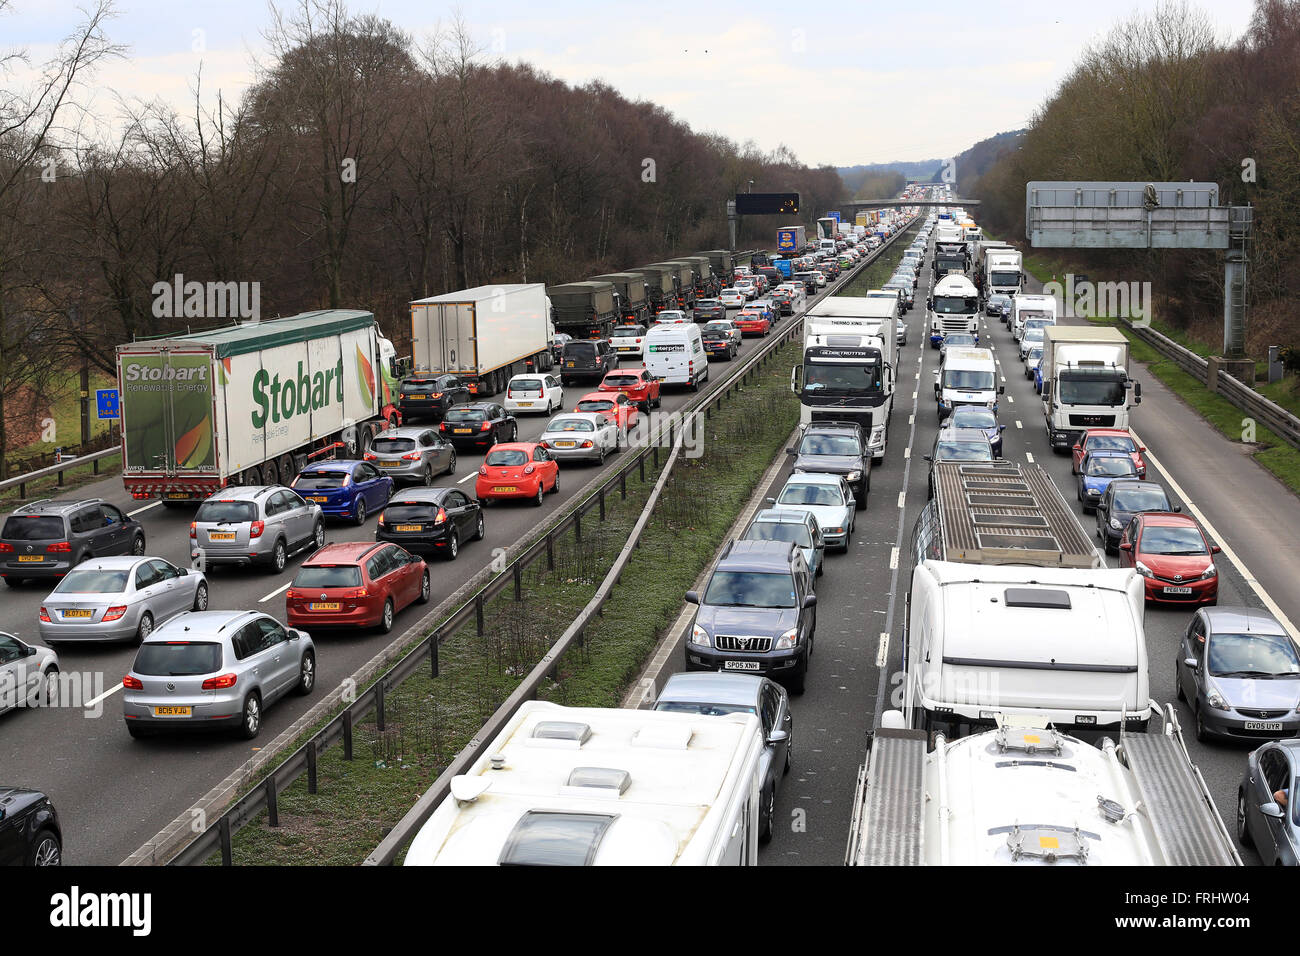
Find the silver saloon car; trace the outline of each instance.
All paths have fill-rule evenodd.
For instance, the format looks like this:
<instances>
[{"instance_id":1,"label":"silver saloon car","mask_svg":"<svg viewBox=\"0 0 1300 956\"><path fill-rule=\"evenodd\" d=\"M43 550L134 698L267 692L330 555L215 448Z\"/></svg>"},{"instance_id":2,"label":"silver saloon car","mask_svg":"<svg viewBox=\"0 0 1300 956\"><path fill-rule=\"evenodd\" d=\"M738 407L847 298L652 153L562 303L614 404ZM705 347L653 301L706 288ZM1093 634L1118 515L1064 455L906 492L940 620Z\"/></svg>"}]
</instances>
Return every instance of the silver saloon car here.
<instances>
[{"instance_id":1,"label":"silver saloon car","mask_svg":"<svg viewBox=\"0 0 1300 956\"><path fill-rule=\"evenodd\" d=\"M161 558L120 556L91 559L72 569L42 603L39 614L38 631L46 643L102 641L144 640L158 625L187 610L207 610L209 588L205 575L194 569L178 567Z\"/></svg>"},{"instance_id":2,"label":"silver saloon car","mask_svg":"<svg viewBox=\"0 0 1300 956\"><path fill-rule=\"evenodd\" d=\"M777 497L767 499L773 510L807 511L812 514L821 530L826 548L848 552L854 521L855 501L851 491L841 476L831 474L804 473L792 475Z\"/></svg>"},{"instance_id":3,"label":"silver saloon car","mask_svg":"<svg viewBox=\"0 0 1300 956\"><path fill-rule=\"evenodd\" d=\"M601 414L577 412L558 415L550 421L538 441L556 461L581 460L603 462L607 454L614 454L619 448L619 433L617 423Z\"/></svg>"},{"instance_id":4,"label":"silver saloon car","mask_svg":"<svg viewBox=\"0 0 1300 956\"><path fill-rule=\"evenodd\" d=\"M435 428L404 426L385 430L375 437L365 458L381 472L397 481L412 482L430 486L437 475L454 473L457 463L456 450L451 443L443 439Z\"/></svg>"},{"instance_id":5,"label":"silver saloon car","mask_svg":"<svg viewBox=\"0 0 1300 956\"><path fill-rule=\"evenodd\" d=\"M256 737L261 730L264 709L290 692L310 694L316 679L315 647L308 633L284 626L268 615L253 611L222 610L184 613L155 630L140 646L129 672L123 680L123 715L129 733L136 738L156 732L233 728L247 740Z\"/></svg>"}]
</instances>

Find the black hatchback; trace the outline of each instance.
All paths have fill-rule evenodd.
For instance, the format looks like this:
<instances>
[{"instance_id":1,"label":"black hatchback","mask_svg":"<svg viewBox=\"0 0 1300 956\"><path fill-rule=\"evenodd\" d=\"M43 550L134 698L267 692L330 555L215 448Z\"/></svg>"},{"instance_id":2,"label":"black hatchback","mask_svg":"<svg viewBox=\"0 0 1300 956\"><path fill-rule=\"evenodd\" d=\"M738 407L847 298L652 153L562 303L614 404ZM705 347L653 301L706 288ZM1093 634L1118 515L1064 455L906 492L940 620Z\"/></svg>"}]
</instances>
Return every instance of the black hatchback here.
<instances>
[{"instance_id":1,"label":"black hatchback","mask_svg":"<svg viewBox=\"0 0 1300 956\"><path fill-rule=\"evenodd\" d=\"M40 791L0 785L0 866L60 866L62 861L62 834L57 812L48 797Z\"/></svg>"},{"instance_id":2,"label":"black hatchback","mask_svg":"<svg viewBox=\"0 0 1300 956\"><path fill-rule=\"evenodd\" d=\"M567 384L580 379L601 379L609 371L618 367L618 357L606 340L576 340L566 343L563 349L560 366L561 382Z\"/></svg>"},{"instance_id":3,"label":"black hatchback","mask_svg":"<svg viewBox=\"0 0 1300 956\"><path fill-rule=\"evenodd\" d=\"M482 539L485 533L484 517L480 503L473 497L456 488L417 488L395 494L379 516L375 540L397 543L409 551L423 555L438 554L453 561L458 555L461 542Z\"/></svg>"},{"instance_id":4,"label":"black hatchback","mask_svg":"<svg viewBox=\"0 0 1300 956\"><path fill-rule=\"evenodd\" d=\"M28 578L55 578L64 576L70 569L88 558L130 554L141 555L145 553L145 535L142 525L115 506L99 498L77 501L38 501L18 508L7 517L0 529L0 574L8 586L16 586Z\"/></svg>"},{"instance_id":5,"label":"black hatchback","mask_svg":"<svg viewBox=\"0 0 1300 956\"><path fill-rule=\"evenodd\" d=\"M457 406L448 410L439 426L440 436L459 448L486 449L497 443L516 441L518 434L518 427L515 417L506 413L501 405L489 402L481 402Z\"/></svg>"},{"instance_id":6,"label":"black hatchback","mask_svg":"<svg viewBox=\"0 0 1300 956\"><path fill-rule=\"evenodd\" d=\"M399 407L404 419L429 418L435 421L441 420L447 410L455 405L467 402L471 399L471 391L453 375L420 376L416 375L404 379L401 383L399 393Z\"/></svg>"}]
</instances>

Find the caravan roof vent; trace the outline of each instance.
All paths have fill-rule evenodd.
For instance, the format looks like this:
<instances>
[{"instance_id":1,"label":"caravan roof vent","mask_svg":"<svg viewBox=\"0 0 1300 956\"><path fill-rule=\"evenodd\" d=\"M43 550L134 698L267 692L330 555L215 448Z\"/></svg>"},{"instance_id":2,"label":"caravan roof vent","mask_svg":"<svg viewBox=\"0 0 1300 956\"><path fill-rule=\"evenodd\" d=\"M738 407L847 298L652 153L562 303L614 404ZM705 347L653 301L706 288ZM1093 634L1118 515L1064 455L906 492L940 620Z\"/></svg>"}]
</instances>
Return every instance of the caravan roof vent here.
<instances>
[{"instance_id":1,"label":"caravan roof vent","mask_svg":"<svg viewBox=\"0 0 1300 956\"><path fill-rule=\"evenodd\" d=\"M1029 826L1022 828L1017 825L1011 828L1006 841L1014 862L1023 859L1041 860L1047 863L1054 863L1068 859L1075 859L1082 865L1088 861L1088 846L1082 833L1076 828L1045 826Z\"/></svg>"},{"instance_id":2,"label":"caravan roof vent","mask_svg":"<svg viewBox=\"0 0 1300 956\"><path fill-rule=\"evenodd\" d=\"M1003 726L997 729L995 736L995 745L999 753L1016 751L1028 754L1050 754L1054 756L1060 756L1062 752L1062 739L1054 730L1045 729Z\"/></svg>"},{"instance_id":3,"label":"caravan roof vent","mask_svg":"<svg viewBox=\"0 0 1300 956\"><path fill-rule=\"evenodd\" d=\"M1097 798L1097 804L1104 818L1109 822L1113 824L1117 824L1123 821L1128 814L1121 803L1115 800L1098 795Z\"/></svg>"},{"instance_id":4,"label":"caravan roof vent","mask_svg":"<svg viewBox=\"0 0 1300 956\"><path fill-rule=\"evenodd\" d=\"M631 740L631 746L673 750L686 750L693 735L692 729L688 726L644 726L635 733Z\"/></svg>"},{"instance_id":5,"label":"caravan roof vent","mask_svg":"<svg viewBox=\"0 0 1300 956\"><path fill-rule=\"evenodd\" d=\"M1068 610L1072 607L1069 593L1065 590L1042 588L1006 588L1004 598L1006 607L1039 608Z\"/></svg>"},{"instance_id":6,"label":"caravan roof vent","mask_svg":"<svg viewBox=\"0 0 1300 956\"><path fill-rule=\"evenodd\" d=\"M580 795L595 795L617 797L625 793L630 786L631 776L627 771L614 768L592 767L576 767L571 771L564 788L566 792L580 791Z\"/></svg>"},{"instance_id":7,"label":"caravan roof vent","mask_svg":"<svg viewBox=\"0 0 1300 956\"><path fill-rule=\"evenodd\" d=\"M541 721L535 725L529 741L535 745L543 746L579 748L589 740L592 734L590 726L586 723L566 721Z\"/></svg>"}]
</instances>

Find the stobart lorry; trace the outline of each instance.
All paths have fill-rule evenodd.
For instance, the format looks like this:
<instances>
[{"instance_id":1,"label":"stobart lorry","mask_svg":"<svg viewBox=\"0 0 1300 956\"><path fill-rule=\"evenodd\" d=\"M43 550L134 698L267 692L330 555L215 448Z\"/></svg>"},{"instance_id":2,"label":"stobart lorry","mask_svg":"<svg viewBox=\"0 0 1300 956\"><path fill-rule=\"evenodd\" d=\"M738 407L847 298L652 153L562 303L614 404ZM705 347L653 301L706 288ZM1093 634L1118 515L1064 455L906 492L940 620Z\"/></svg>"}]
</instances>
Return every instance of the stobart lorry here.
<instances>
[{"instance_id":1,"label":"stobart lorry","mask_svg":"<svg viewBox=\"0 0 1300 956\"><path fill-rule=\"evenodd\" d=\"M117 347L124 487L136 499L161 499L164 504L201 500L224 486L287 483L311 460L326 457L355 457L365 452L375 434L402 419L395 403L394 347L381 333L372 312L329 310L208 331L136 342Z\"/></svg>"}]
</instances>

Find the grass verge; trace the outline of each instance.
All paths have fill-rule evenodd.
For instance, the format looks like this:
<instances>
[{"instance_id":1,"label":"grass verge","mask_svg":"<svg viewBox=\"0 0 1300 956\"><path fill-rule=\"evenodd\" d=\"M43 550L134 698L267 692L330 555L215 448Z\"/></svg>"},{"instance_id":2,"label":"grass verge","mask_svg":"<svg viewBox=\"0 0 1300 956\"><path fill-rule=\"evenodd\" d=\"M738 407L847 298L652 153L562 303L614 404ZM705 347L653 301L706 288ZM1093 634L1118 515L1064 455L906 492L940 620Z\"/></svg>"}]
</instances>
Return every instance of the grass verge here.
<instances>
[{"instance_id":1,"label":"grass verge","mask_svg":"<svg viewBox=\"0 0 1300 956\"><path fill-rule=\"evenodd\" d=\"M923 220L919 218L908 230L886 249L882 255L868 266L848 285L836 294L842 296L864 296L870 289L878 289L891 278L910 242L920 228Z\"/></svg>"},{"instance_id":2,"label":"grass verge","mask_svg":"<svg viewBox=\"0 0 1300 956\"><path fill-rule=\"evenodd\" d=\"M584 520L582 542L566 537L557 550L554 572L541 561L525 574L524 600L516 603L509 591L488 605L483 636L471 623L442 644L439 677L413 676L386 696L386 728L380 732L371 718L355 727L354 760L344 761L341 746L319 756L317 795L307 794L305 776L286 789L279 798L279 828L269 828L263 815L234 836L234 862L241 865L345 865L359 863L411 806L548 649L592 595L627 538L657 476L647 469L647 482L629 481L627 502L612 498L603 523L594 511ZM679 460L619 587L578 646L559 660L555 681L544 688L541 697L571 706L618 706L624 692L682 607L682 596L711 559L719 543L798 420L798 404L788 389L788 366L797 360L798 342L786 346L738 395L704 424L703 455Z\"/></svg>"}]
</instances>

